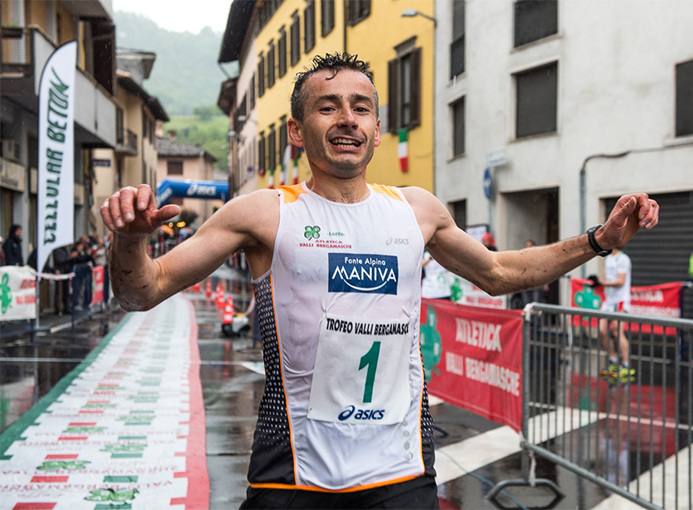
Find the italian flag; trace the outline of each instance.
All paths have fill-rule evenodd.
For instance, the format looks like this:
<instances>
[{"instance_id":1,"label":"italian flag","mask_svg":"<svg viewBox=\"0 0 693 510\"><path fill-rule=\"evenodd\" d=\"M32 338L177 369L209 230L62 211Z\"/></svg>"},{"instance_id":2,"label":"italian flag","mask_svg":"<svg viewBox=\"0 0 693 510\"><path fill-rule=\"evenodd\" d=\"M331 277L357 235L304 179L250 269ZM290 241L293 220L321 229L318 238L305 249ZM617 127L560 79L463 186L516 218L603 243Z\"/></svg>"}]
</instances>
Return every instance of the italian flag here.
<instances>
[{"instance_id":1,"label":"italian flag","mask_svg":"<svg viewBox=\"0 0 693 510\"><path fill-rule=\"evenodd\" d=\"M400 166L401 171L406 172L408 169L408 129L400 129L399 132L398 155Z\"/></svg>"}]
</instances>

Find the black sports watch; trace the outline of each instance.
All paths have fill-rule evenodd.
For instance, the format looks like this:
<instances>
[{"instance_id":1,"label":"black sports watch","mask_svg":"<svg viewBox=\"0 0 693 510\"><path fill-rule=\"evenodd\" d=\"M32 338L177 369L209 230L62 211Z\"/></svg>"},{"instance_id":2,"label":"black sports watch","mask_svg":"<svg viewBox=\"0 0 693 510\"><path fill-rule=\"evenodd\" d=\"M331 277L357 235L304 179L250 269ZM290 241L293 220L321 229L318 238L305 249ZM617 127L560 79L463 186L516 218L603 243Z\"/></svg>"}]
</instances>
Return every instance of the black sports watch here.
<instances>
[{"instance_id":1,"label":"black sports watch","mask_svg":"<svg viewBox=\"0 0 693 510\"><path fill-rule=\"evenodd\" d=\"M592 248L598 256L605 257L611 254L613 250L605 250L600 247L596 240L595 235L596 231L604 225L598 224L588 229L586 233L587 233L589 243Z\"/></svg>"}]
</instances>

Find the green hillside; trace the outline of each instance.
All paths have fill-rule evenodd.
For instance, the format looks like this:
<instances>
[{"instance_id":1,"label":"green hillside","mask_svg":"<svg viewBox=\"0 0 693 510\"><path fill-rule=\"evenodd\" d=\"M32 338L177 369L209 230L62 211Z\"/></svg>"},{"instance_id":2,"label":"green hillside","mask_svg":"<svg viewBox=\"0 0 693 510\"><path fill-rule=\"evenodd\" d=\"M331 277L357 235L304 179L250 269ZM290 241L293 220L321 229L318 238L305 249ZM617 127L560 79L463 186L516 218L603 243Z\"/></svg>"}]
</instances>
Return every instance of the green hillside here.
<instances>
[{"instance_id":1,"label":"green hillside","mask_svg":"<svg viewBox=\"0 0 693 510\"><path fill-rule=\"evenodd\" d=\"M218 115L209 116L203 115L183 116L171 117L171 121L164 125L164 135L169 130L176 130L178 142L192 145L197 144L216 157L217 161L213 167L224 170L228 170L228 143L229 119L219 111Z\"/></svg>"},{"instance_id":2,"label":"green hillside","mask_svg":"<svg viewBox=\"0 0 693 510\"><path fill-rule=\"evenodd\" d=\"M221 84L226 78L217 65L217 61L221 44L222 34L213 32L210 28L205 28L197 34L173 32L159 28L156 23L142 16L132 13L116 11L114 17L116 28L116 47L155 52L157 56L150 77L144 84L146 90L158 98L170 116L191 115L195 107L216 103Z\"/></svg>"},{"instance_id":3,"label":"green hillside","mask_svg":"<svg viewBox=\"0 0 693 510\"><path fill-rule=\"evenodd\" d=\"M150 76L144 83L144 88L152 95L157 97L172 120L164 126L164 131L176 129L178 143L198 144L218 159L214 166L219 169L228 170L228 143L229 119L216 106L221 83L227 78L217 65L222 35L206 28L197 34L174 32L159 28L154 21L133 13L116 11L114 16L116 27L116 47L154 52L156 59Z\"/></svg>"}]
</instances>

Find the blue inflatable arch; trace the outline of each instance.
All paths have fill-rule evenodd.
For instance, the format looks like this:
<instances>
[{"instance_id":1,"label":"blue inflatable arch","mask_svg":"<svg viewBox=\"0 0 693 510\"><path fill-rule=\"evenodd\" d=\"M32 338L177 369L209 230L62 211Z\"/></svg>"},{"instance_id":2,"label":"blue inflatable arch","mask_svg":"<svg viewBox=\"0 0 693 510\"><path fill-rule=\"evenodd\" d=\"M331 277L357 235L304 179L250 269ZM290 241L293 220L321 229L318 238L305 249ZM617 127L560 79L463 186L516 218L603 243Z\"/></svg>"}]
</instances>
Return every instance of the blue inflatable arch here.
<instances>
[{"instance_id":1,"label":"blue inflatable arch","mask_svg":"<svg viewBox=\"0 0 693 510\"><path fill-rule=\"evenodd\" d=\"M218 199L226 202L228 195L228 182L222 181L208 181L169 179L164 179L157 185L157 194L159 207L167 204L171 198L185 198Z\"/></svg>"}]
</instances>

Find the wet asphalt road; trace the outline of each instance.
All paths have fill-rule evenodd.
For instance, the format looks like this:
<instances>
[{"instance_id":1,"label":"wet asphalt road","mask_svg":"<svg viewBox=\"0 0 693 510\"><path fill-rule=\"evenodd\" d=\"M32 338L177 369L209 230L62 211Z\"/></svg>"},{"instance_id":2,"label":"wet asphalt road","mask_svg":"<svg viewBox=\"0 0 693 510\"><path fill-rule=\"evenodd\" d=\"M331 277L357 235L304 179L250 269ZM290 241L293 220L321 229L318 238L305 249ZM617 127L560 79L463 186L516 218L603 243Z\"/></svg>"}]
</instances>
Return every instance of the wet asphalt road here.
<instances>
[{"instance_id":1,"label":"wet asphalt road","mask_svg":"<svg viewBox=\"0 0 693 510\"><path fill-rule=\"evenodd\" d=\"M244 499L247 486L246 477L257 410L264 387L264 377L261 372L262 352L251 338L226 338L221 331L222 311L202 295L186 294L195 306L198 328L198 339L201 362L200 372L206 416L207 463L210 481L210 509L237 508ZM55 383L77 366L105 335L117 325L124 315L117 307L110 312L94 315L93 319L80 322L75 330L68 328L50 334L36 335L33 339L25 336L6 341L0 346L4 352L0 368L0 427L3 431L51 389ZM486 498L494 482L521 477L521 455L517 453L489 463L469 473L439 485L441 508L495 508ZM497 429L499 425L447 404L432 405L431 412L436 424L436 448L454 445ZM536 476L554 480L566 493L566 498L555 507L568 509L593 507L607 496L602 489L551 463L539 459ZM525 504L541 506L549 502L552 496L544 490L523 488L509 491ZM505 497L503 504L512 507L514 503ZM466 459L454 459L462 466Z\"/></svg>"}]
</instances>

